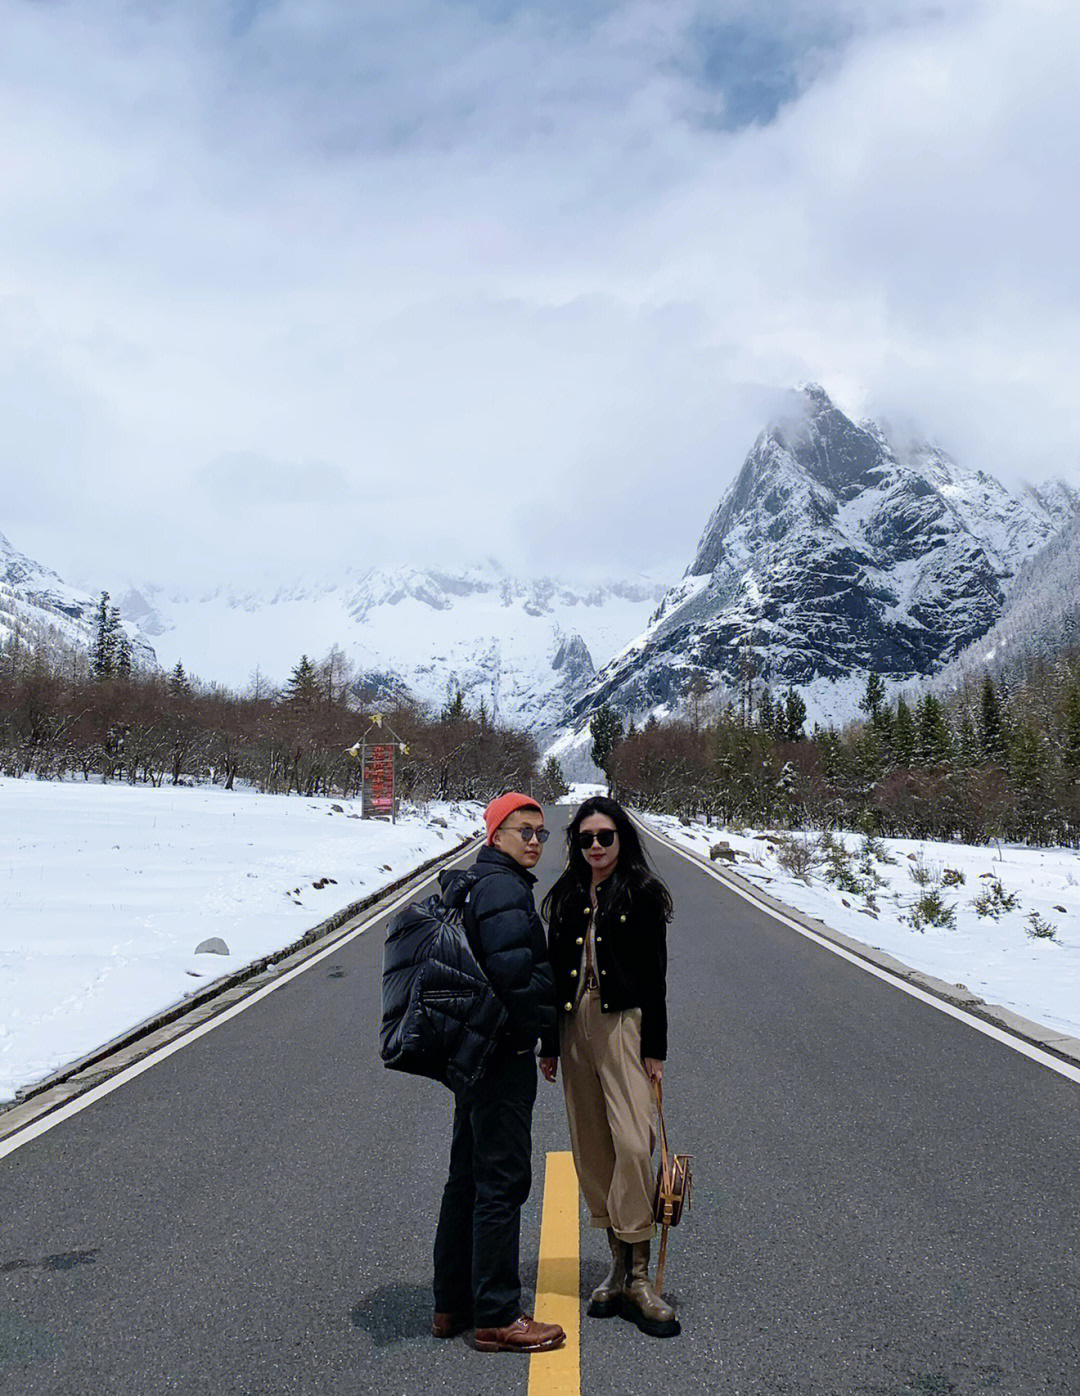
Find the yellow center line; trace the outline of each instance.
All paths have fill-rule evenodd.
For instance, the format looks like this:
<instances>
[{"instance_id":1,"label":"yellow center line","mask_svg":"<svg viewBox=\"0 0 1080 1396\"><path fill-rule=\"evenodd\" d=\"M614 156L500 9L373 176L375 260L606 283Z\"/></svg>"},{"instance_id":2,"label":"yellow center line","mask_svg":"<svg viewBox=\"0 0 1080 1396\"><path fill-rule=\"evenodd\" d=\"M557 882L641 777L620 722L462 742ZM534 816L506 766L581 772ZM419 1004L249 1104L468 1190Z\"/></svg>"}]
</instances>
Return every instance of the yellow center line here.
<instances>
[{"instance_id":1,"label":"yellow center line","mask_svg":"<svg viewBox=\"0 0 1080 1396\"><path fill-rule=\"evenodd\" d=\"M554 1352L533 1354L530 1359L528 1396L580 1396L580 1341L579 1254L580 1222L577 1179L571 1152L551 1152L547 1154L536 1296L536 1316L538 1320L560 1324L567 1334L564 1347Z\"/></svg>"}]
</instances>

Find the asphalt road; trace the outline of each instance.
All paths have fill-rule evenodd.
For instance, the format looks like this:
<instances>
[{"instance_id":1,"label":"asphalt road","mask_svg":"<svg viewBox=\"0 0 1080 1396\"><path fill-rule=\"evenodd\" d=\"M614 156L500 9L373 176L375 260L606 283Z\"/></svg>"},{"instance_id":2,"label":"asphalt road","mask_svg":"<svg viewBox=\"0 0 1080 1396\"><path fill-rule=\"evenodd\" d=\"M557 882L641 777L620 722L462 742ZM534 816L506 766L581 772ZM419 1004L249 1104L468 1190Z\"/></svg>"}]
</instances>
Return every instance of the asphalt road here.
<instances>
[{"instance_id":1,"label":"asphalt road","mask_svg":"<svg viewBox=\"0 0 1080 1396\"><path fill-rule=\"evenodd\" d=\"M716 1392L731 1396L905 1396L909 1393L1080 1393L1080 1089L1042 1066L863 972L757 911L679 856L649 843L677 906L670 934L671 1051L664 1095L673 1146L696 1155L694 1208L671 1238L665 1291L679 1304L683 1336L661 1343L618 1320L582 1320L581 1390L587 1395ZM381 936L378 925L279 990L0 1162L0 1391L6 1396L134 1396L175 1391L189 1396L411 1396L439 1391L526 1396L529 1362L428 1338L430 1247L448 1149L452 1097L438 1086L384 1072L376 1056ZM544 1153L568 1147L560 1089L541 1084L534 1130L536 1181L522 1232L526 1279L534 1280ZM602 1237L582 1228L582 1293L602 1275ZM563 862L556 838L540 866L543 889Z\"/></svg>"}]
</instances>

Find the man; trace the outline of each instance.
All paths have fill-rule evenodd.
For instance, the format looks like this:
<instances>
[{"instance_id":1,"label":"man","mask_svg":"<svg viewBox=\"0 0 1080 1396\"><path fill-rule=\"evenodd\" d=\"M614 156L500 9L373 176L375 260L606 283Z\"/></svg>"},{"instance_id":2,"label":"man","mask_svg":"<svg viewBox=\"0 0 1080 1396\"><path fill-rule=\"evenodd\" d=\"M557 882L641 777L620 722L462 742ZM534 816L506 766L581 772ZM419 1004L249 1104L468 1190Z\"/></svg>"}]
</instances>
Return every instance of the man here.
<instances>
[{"instance_id":1,"label":"man","mask_svg":"<svg viewBox=\"0 0 1080 1396\"><path fill-rule=\"evenodd\" d=\"M551 1039L555 1022L554 983L542 924L535 908L532 872L548 836L541 808L526 794L509 792L490 802L484 815L488 838L469 874L457 870L439 875L445 901L464 906L465 926L475 954L508 1014L490 1061L477 1086L456 1093L449 1173L443 1196L434 1249L434 1337L450 1338L475 1324L474 1346L483 1351L543 1352L563 1345L564 1330L522 1313L519 1268L520 1211L531 1187L531 1123L537 1088L536 1045L539 1038Z\"/></svg>"}]
</instances>

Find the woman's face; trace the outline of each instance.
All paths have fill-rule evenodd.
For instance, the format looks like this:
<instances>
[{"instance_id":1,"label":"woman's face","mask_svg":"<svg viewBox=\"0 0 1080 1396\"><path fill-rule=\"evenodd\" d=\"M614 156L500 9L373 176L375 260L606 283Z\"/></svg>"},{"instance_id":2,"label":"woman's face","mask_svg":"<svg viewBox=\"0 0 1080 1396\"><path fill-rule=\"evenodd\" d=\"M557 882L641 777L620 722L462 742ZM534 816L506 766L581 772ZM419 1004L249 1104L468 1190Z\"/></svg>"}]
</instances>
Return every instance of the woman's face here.
<instances>
[{"instance_id":1,"label":"woman's face","mask_svg":"<svg viewBox=\"0 0 1080 1396\"><path fill-rule=\"evenodd\" d=\"M578 841L582 854L592 870L594 880L601 880L614 870L619 856L619 840L614 821L609 816L599 813L594 813L585 817L579 826ZM612 841L605 847L596 838L597 833L606 838L610 833ZM588 837L588 846L582 846Z\"/></svg>"}]
</instances>

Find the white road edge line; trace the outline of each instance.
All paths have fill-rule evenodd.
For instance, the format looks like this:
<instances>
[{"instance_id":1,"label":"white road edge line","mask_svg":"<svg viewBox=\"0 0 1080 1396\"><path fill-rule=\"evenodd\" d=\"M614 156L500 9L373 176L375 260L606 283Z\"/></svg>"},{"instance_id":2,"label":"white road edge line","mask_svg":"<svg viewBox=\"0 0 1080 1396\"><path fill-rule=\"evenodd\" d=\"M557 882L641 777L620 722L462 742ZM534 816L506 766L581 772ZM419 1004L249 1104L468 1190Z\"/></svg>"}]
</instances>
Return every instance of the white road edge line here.
<instances>
[{"instance_id":1,"label":"white road edge line","mask_svg":"<svg viewBox=\"0 0 1080 1396\"><path fill-rule=\"evenodd\" d=\"M337 952L350 941L363 933L374 923L417 897L419 891L442 869L436 869L431 877L414 886L389 904L373 911L364 921L323 949L315 953L273 981L179 1037L119 1071L112 1077L27 1125L0 1143L0 1160L43 1134L253 1005L324 959ZM444 866L452 868L459 859L454 858ZM462 857L473 851L470 847Z\"/></svg>"},{"instance_id":2,"label":"white road edge line","mask_svg":"<svg viewBox=\"0 0 1080 1396\"><path fill-rule=\"evenodd\" d=\"M1080 1085L1080 1067L1056 1057L1033 1044L916 986L863 958L759 901L755 896L729 881L690 852L640 820L646 832L760 911L872 975L928 1005L960 1021Z\"/></svg>"}]
</instances>

